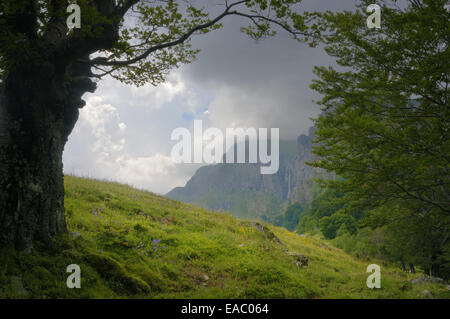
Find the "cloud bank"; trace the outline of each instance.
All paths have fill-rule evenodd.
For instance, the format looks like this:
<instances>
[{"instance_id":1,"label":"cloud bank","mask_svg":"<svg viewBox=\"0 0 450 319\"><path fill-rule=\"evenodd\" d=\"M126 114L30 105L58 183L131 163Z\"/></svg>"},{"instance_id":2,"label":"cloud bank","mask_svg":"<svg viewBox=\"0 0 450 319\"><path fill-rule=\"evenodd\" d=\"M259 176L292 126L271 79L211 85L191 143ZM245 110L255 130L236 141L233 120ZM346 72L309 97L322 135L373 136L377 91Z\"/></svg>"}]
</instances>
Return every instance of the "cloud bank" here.
<instances>
[{"instance_id":1,"label":"cloud bank","mask_svg":"<svg viewBox=\"0 0 450 319\"><path fill-rule=\"evenodd\" d=\"M156 87L149 85L137 88L125 85L112 79L105 79L100 82L96 93L84 96L87 104L80 112L80 117L65 149L64 156L64 172L70 174L117 181L162 194L177 186L183 186L198 168L199 164L174 164L170 157L171 147L177 143L170 140L171 132L178 127L192 128L194 119L202 119L206 127L216 127L224 131L228 127L280 128L281 139L295 139L299 134L306 133L311 124L310 118L316 116L321 109L312 101L320 97L308 87L313 79L312 69L314 65L330 65L334 61L319 48L310 48L291 39L285 34L256 43L240 32L243 20L234 17L225 21L223 29L193 39L193 45L201 50L197 61L173 71L164 83ZM340 9L351 8L355 1L317 1L309 0L302 3L306 10Z\"/></svg>"}]
</instances>

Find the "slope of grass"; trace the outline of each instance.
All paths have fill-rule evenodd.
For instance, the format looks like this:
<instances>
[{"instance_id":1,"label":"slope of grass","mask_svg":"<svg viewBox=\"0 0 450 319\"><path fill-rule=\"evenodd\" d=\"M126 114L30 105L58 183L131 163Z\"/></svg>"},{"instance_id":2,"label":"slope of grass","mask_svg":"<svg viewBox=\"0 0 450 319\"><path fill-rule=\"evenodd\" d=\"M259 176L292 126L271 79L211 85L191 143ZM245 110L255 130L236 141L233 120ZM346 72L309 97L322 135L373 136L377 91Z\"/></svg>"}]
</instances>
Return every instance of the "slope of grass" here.
<instances>
[{"instance_id":1,"label":"slope of grass","mask_svg":"<svg viewBox=\"0 0 450 319\"><path fill-rule=\"evenodd\" d=\"M372 262L358 260L329 245L316 239L302 237L278 227L266 225L286 246L280 245L269 239L249 221L240 220L229 215L210 212L143 191L136 190L124 185L65 176L67 221L70 232L50 245L37 245L33 253L19 253L12 249L3 249L0 253L0 297L15 298L235 298L425 298L421 291L427 288L435 297L448 298L450 294L444 285L432 284L412 285L407 282L413 276L382 264L381 289L370 289L366 287L366 266ZM66 266L77 263L81 268L81 289L67 289L66 284ZM309 266L299 268L286 251L302 253L309 258Z\"/></svg>"}]
</instances>

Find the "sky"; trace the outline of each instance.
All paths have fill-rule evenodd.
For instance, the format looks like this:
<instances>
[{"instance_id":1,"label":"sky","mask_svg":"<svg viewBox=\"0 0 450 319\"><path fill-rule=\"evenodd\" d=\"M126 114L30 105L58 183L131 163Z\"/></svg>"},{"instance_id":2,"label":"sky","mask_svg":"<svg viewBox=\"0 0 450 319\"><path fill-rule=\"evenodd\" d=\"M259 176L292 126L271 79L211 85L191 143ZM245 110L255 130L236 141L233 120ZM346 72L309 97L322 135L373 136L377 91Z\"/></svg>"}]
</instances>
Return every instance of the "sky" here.
<instances>
[{"instance_id":1,"label":"sky","mask_svg":"<svg viewBox=\"0 0 450 319\"><path fill-rule=\"evenodd\" d=\"M320 113L320 107L313 101L321 99L309 86L314 77L312 70L314 65L333 65L333 59L327 56L322 48L311 48L290 38L288 34L280 32L276 37L256 42L240 32L240 26L246 22L240 17L227 17L223 29L193 38L192 44L201 50L196 61L172 71L165 82L155 87L149 84L141 87L128 86L110 78L100 80L96 93L84 95L86 106L80 110L80 116L65 148L63 159L65 173L86 177L119 182L164 195L176 186L183 186L202 164L174 164L170 155L172 147L178 142L170 140L172 131L180 126L192 131L194 120L203 120L204 129L215 126L225 132L225 128L279 128L281 139L294 139L301 134L306 134L312 123L311 119ZM304 0L300 8L308 10L339 10L354 8L355 0ZM217 3L221 0L210 0Z\"/></svg>"}]
</instances>

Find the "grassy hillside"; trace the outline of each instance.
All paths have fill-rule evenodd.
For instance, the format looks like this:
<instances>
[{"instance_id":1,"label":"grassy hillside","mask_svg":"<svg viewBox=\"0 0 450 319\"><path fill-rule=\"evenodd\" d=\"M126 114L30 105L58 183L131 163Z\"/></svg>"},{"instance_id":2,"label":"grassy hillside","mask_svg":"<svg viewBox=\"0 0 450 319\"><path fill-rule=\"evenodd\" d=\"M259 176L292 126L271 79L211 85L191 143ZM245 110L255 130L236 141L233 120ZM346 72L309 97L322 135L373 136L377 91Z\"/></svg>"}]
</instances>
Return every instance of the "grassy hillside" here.
<instances>
[{"instance_id":1,"label":"grassy hillside","mask_svg":"<svg viewBox=\"0 0 450 319\"><path fill-rule=\"evenodd\" d=\"M305 165L305 161L312 161L310 137L302 135L296 140L281 140L279 144L279 168L276 174L261 175L262 163L249 163L248 157L245 163L226 164L225 157L222 163L200 167L189 180L184 187L176 187L169 192L165 196L169 198L191 204L211 211L229 211L235 216L241 218L255 218L274 223L280 226L285 211L291 200L295 202L308 203L310 200L313 182L309 180L313 177L314 168Z\"/></svg>"},{"instance_id":2,"label":"grassy hillside","mask_svg":"<svg viewBox=\"0 0 450 319\"><path fill-rule=\"evenodd\" d=\"M0 251L0 297L71 298L311 298L425 298L421 291L427 289L436 297L450 297L450 293L444 285L432 284L410 285L407 280L413 277L394 268L382 266L382 288L372 290L366 287L366 266L373 261L360 261L317 239L302 237L278 227L266 225L281 241L284 246L271 239L272 233L267 230L262 232L249 221L240 220L225 214L213 213L159 196L122 185L66 176L66 203L69 234L49 246L39 246L31 253L18 253L11 249ZM77 264L81 266L82 289L67 289L65 268L70 264ZM286 252L296 252L306 255L309 259L308 267L297 267L294 259Z\"/></svg>"}]
</instances>

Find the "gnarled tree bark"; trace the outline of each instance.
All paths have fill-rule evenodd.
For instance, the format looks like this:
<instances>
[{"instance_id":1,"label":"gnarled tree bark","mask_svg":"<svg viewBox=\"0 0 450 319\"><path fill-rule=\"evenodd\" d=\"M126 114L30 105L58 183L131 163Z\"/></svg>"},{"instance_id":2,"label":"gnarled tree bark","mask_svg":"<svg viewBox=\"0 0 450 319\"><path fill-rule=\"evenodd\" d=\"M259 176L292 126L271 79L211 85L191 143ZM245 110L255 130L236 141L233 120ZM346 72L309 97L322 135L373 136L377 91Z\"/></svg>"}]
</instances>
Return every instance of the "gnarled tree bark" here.
<instances>
[{"instance_id":1,"label":"gnarled tree bark","mask_svg":"<svg viewBox=\"0 0 450 319\"><path fill-rule=\"evenodd\" d=\"M2 58L11 62L3 73L0 85L0 246L13 245L20 250L31 250L35 240L48 242L57 235L67 231L64 208L64 189L62 155L66 143L78 118L79 109L86 104L81 98L84 93L95 91L97 85L90 80L93 76L89 56L98 50L111 48L118 38L119 18L112 24L99 25L103 31L94 37L83 37L81 31L68 35L65 17L66 1L51 1L47 8L53 15L44 34L38 37L37 32L37 14L35 3L28 0L17 0L16 5L23 10L10 16L6 15L5 19L13 44L10 49L2 51ZM111 17L116 14L115 0L102 0L93 2L102 15ZM123 15L136 0L124 2L129 5L124 9Z\"/></svg>"},{"instance_id":2,"label":"gnarled tree bark","mask_svg":"<svg viewBox=\"0 0 450 319\"><path fill-rule=\"evenodd\" d=\"M28 250L32 248L34 240L47 242L56 235L66 231L66 225L64 209L64 192L62 156L64 147L78 117L79 108L85 105L80 96L87 91L95 91L95 85L82 73L89 73L89 69L63 62L59 64L51 61L46 61L38 64L24 63L9 70L1 86L0 95L0 245L14 244L17 249Z\"/></svg>"}]
</instances>

